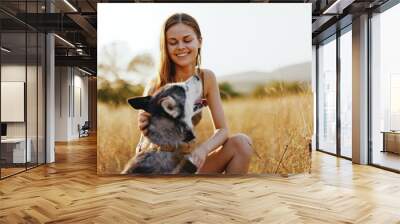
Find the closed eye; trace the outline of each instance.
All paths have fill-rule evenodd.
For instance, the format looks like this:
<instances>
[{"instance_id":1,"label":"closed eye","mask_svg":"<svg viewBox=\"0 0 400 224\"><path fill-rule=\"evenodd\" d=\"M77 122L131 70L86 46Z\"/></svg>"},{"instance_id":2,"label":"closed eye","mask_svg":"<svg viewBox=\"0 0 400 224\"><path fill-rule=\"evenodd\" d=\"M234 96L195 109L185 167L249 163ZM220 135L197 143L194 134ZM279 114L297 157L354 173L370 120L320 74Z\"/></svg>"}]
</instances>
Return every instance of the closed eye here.
<instances>
[{"instance_id":1,"label":"closed eye","mask_svg":"<svg viewBox=\"0 0 400 224\"><path fill-rule=\"evenodd\" d=\"M173 45L172 46L177 44L177 42L168 42L169 45Z\"/></svg>"}]
</instances>

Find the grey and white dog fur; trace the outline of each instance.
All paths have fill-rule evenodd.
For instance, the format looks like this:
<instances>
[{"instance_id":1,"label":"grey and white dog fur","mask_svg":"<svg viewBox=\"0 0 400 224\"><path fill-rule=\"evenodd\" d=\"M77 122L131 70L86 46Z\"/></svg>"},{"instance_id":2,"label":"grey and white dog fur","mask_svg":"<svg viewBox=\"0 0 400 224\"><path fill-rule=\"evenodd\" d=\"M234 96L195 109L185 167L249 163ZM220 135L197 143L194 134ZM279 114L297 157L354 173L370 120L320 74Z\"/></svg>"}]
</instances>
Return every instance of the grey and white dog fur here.
<instances>
[{"instance_id":1,"label":"grey and white dog fur","mask_svg":"<svg viewBox=\"0 0 400 224\"><path fill-rule=\"evenodd\" d=\"M152 96L136 97L129 99L128 102L134 109L143 110L151 114L149 121L147 138L151 142L161 147L175 147L176 151L148 151L137 153L126 165L121 174L162 174L195 173L192 169L187 166L188 160L188 156L183 156L179 149L179 145L191 142L196 138L193 129L192 117L201 111L201 106L195 103L202 97L202 82L198 76L194 75L185 82L167 84Z\"/></svg>"}]
</instances>

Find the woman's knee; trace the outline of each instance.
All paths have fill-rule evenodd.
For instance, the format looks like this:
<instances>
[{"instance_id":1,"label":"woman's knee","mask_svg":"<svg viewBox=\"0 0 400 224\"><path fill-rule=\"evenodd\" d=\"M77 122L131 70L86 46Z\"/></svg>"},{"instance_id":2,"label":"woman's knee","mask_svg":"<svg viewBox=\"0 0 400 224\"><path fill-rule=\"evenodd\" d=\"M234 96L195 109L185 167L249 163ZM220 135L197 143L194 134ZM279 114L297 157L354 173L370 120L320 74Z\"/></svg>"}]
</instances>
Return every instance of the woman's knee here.
<instances>
[{"instance_id":1,"label":"woman's knee","mask_svg":"<svg viewBox=\"0 0 400 224\"><path fill-rule=\"evenodd\" d=\"M252 142L251 138L245 134L239 133L229 138L230 143L234 145L235 151L240 154L247 157L251 157L253 153Z\"/></svg>"}]
</instances>

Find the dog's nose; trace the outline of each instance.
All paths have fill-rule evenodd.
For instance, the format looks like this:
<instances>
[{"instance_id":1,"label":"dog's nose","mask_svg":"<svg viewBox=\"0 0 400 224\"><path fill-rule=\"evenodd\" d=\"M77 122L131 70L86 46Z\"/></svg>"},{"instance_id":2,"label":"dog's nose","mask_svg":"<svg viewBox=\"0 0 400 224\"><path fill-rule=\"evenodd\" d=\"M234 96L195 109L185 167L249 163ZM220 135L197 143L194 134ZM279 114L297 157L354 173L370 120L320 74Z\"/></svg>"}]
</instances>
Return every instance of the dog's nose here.
<instances>
[{"instance_id":1,"label":"dog's nose","mask_svg":"<svg viewBox=\"0 0 400 224\"><path fill-rule=\"evenodd\" d=\"M189 131L187 133L186 131L184 142L188 142L192 141L195 137L193 133L194 132Z\"/></svg>"}]
</instances>

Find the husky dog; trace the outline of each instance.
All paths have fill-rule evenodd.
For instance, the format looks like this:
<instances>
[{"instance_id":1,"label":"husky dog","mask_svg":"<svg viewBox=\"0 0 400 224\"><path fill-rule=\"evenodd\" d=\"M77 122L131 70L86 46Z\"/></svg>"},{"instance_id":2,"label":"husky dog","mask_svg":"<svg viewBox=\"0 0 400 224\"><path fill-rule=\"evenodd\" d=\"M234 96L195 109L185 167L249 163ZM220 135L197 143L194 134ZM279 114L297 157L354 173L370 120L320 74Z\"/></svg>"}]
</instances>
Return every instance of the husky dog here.
<instances>
[{"instance_id":1,"label":"husky dog","mask_svg":"<svg viewBox=\"0 0 400 224\"><path fill-rule=\"evenodd\" d=\"M128 102L134 109L141 109L151 114L149 121L147 138L153 143L159 146L161 150L157 151L140 152L126 164L125 168L121 174L139 173L146 174L165 174L188 173L194 173L197 169L190 160L189 156L183 156L179 150L179 145L186 144L194 140L195 136L193 129L192 117L201 111L202 105L201 101L202 91L202 82L198 76L194 75L185 82L167 84L152 96L137 97L129 99ZM163 148L175 148L175 150L162 151Z\"/></svg>"}]
</instances>

